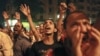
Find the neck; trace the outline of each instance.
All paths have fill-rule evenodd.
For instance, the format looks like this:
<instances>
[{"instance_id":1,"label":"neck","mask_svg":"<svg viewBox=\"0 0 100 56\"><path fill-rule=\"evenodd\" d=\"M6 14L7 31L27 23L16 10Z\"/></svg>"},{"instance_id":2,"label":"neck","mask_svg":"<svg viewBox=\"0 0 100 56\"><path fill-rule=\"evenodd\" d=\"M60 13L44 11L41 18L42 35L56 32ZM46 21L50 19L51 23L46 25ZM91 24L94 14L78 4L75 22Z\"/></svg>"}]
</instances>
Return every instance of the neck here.
<instances>
[{"instance_id":1,"label":"neck","mask_svg":"<svg viewBox=\"0 0 100 56\"><path fill-rule=\"evenodd\" d=\"M54 43L53 34L52 34L48 36L45 36L45 39L43 40L44 44L49 45L55 44Z\"/></svg>"}]
</instances>

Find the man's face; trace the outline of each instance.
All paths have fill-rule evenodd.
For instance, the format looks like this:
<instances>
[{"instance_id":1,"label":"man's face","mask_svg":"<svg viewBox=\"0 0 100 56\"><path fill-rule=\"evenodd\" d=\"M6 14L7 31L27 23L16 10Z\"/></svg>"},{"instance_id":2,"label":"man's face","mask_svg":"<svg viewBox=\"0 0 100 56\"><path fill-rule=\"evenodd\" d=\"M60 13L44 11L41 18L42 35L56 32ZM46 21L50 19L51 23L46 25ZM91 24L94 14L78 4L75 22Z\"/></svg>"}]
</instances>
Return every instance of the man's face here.
<instances>
[{"instance_id":1,"label":"man's face","mask_svg":"<svg viewBox=\"0 0 100 56\"><path fill-rule=\"evenodd\" d=\"M90 26L89 20L85 18L81 18L81 16L80 16L76 18L72 17L76 15L72 15L70 18L69 17L67 21L66 28L67 36L70 37L71 37L76 34L80 27L80 30L79 35L80 33L82 37L85 37L87 32L88 32L87 27L89 24Z\"/></svg>"},{"instance_id":2,"label":"man's face","mask_svg":"<svg viewBox=\"0 0 100 56\"><path fill-rule=\"evenodd\" d=\"M47 34L52 34L54 31L55 30L54 23L52 20L46 20L44 24L44 33Z\"/></svg>"},{"instance_id":3,"label":"man's face","mask_svg":"<svg viewBox=\"0 0 100 56\"><path fill-rule=\"evenodd\" d=\"M19 33L21 31L22 27L21 23L17 22L14 27L14 33Z\"/></svg>"}]
</instances>

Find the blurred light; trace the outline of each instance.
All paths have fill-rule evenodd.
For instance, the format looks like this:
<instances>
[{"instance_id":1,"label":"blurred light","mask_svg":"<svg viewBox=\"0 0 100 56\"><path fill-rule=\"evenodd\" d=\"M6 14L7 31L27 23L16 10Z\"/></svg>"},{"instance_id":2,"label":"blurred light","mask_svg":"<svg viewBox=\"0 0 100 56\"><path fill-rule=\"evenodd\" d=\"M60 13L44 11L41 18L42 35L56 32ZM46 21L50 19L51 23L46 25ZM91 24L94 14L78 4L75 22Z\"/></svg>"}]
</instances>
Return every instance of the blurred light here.
<instances>
[{"instance_id":1,"label":"blurred light","mask_svg":"<svg viewBox=\"0 0 100 56\"><path fill-rule=\"evenodd\" d=\"M13 31L13 27L17 22L17 20L13 20L9 19L8 21L9 25L10 26L12 31ZM5 26L7 26L6 22L5 21Z\"/></svg>"},{"instance_id":2,"label":"blurred light","mask_svg":"<svg viewBox=\"0 0 100 56\"><path fill-rule=\"evenodd\" d=\"M57 18L58 20L60 16L60 15L58 13ZM64 15L63 18L65 17Z\"/></svg>"},{"instance_id":3,"label":"blurred light","mask_svg":"<svg viewBox=\"0 0 100 56\"><path fill-rule=\"evenodd\" d=\"M53 18L48 18L51 19Z\"/></svg>"},{"instance_id":4,"label":"blurred light","mask_svg":"<svg viewBox=\"0 0 100 56\"><path fill-rule=\"evenodd\" d=\"M23 25L29 32L30 28L29 23L27 22L22 22Z\"/></svg>"},{"instance_id":5,"label":"blurred light","mask_svg":"<svg viewBox=\"0 0 100 56\"><path fill-rule=\"evenodd\" d=\"M57 18L58 19L60 15L58 13Z\"/></svg>"},{"instance_id":6,"label":"blurred light","mask_svg":"<svg viewBox=\"0 0 100 56\"><path fill-rule=\"evenodd\" d=\"M17 20L13 20L9 19L8 22L10 26L14 26L17 22ZM5 21L5 26L7 26L6 22Z\"/></svg>"}]
</instances>

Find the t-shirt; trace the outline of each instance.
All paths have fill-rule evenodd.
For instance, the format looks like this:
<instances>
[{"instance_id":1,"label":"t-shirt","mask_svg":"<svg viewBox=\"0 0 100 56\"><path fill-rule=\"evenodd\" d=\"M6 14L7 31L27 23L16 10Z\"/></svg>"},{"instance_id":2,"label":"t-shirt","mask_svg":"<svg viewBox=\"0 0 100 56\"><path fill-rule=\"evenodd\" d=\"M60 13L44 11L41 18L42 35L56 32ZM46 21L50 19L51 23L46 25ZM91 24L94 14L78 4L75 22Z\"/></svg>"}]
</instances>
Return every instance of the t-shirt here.
<instances>
[{"instance_id":1,"label":"t-shirt","mask_svg":"<svg viewBox=\"0 0 100 56\"><path fill-rule=\"evenodd\" d=\"M62 49L62 45L59 43L56 42L54 44L51 45L47 45L43 43L43 41L37 42L33 44L33 46L32 45L31 52L30 52L29 56L45 56L45 55L48 55L48 56L58 56L56 54L62 54L62 51L60 52L60 50ZM64 50L64 49L63 49ZM59 50L59 51L58 51ZM55 54L55 55L54 54Z\"/></svg>"},{"instance_id":2,"label":"t-shirt","mask_svg":"<svg viewBox=\"0 0 100 56\"><path fill-rule=\"evenodd\" d=\"M65 38L63 44L64 48L66 52L66 56L75 56L73 53L73 49L71 39L69 38Z\"/></svg>"}]
</instances>

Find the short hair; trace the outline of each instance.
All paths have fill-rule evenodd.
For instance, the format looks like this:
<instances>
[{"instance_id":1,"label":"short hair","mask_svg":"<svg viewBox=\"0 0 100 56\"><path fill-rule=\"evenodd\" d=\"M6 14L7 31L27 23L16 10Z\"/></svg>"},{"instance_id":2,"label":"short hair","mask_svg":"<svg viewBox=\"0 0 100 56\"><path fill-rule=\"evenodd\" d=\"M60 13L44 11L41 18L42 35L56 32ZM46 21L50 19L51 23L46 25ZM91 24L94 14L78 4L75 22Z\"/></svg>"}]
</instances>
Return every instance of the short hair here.
<instances>
[{"instance_id":1,"label":"short hair","mask_svg":"<svg viewBox=\"0 0 100 56\"><path fill-rule=\"evenodd\" d=\"M0 25L0 28L3 29L4 29L4 27L1 23Z\"/></svg>"},{"instance_id":2,"label":"short hair","mask_svg":"<svg viewBox=\"0 0 100 56\"><path fill-rule=\"evenodd\" d=\"M54 27L57 28L56 25L56 24L53 19L46 19L44 22L48 20L50 20L54 23ZM44 24L43 23L43 25L44 25Z\"/></svg>"},{"instance_id":3,"label":"short hair","mask_svg":"<svg viewBox=\"0 0 100 56\"><path fill-rule=\"evenodd\" d=\"M88 20L89 20L89 17L87 16L88 15L81 11L73 11L75 12L71 12L68 16L67 15L63 21L63 25L64 29L66 29L66 25L69 18L70 20L70 16L71 17L77 13L78 15L72 18L84 18ZM79 17L80 16L82 17Z\"/></svg>"}]
</instances>

